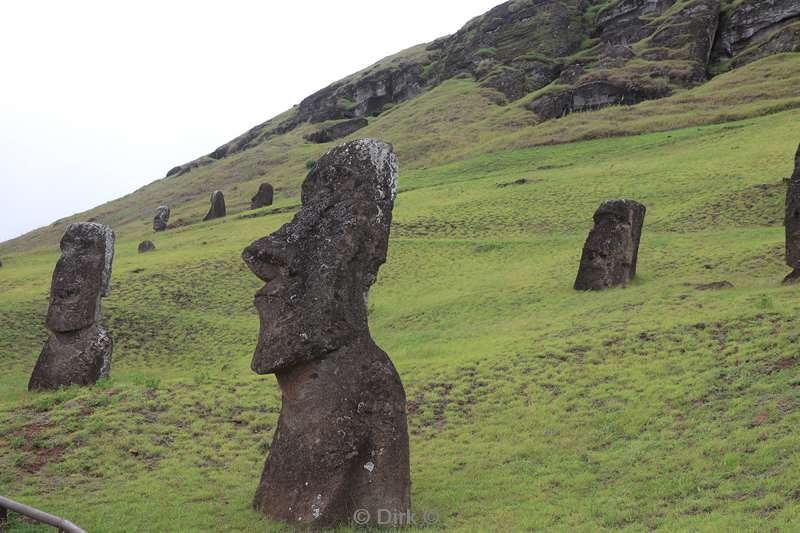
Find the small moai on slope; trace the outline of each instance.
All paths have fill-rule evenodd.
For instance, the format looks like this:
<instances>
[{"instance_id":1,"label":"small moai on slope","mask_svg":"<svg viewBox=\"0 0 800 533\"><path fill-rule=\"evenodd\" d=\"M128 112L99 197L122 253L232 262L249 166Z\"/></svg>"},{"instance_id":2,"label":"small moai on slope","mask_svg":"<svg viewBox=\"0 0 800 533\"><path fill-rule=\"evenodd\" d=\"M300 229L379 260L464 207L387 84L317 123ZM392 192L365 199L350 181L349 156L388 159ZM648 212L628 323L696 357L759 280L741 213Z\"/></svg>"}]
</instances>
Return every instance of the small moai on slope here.
<instances>
[{"instance_id":1,"label":"small moai on slope","mask_svg":"<svg viewBox=\"0 0 800 533\"><path fill-rule=\"evenodd\" d=\"M61 241L62 254L53 272L46 326L50 331L50 336L36 364L29 382L29 390L45 390L74 385L89 385L109 375L113 345L110 335L100 323L101 299L109 293L115 240L114 234L110 227L95 223L77 223L69 225Z\"/></svg>"},{"instance_id":2,"label":"small moai on slope","mask_svg":"<svg viewBox=\"0 0 800 533\"><path fill-rule=\"evenodd\" d=\"M256 194L251 200L251 209L257 209L272 205L273 203L274 190L272 185L268 183L262 183L259 188L258 192Z\"/></svg>"},{"instance_id":3,"label":"small moai on slope","mask_svg":"<svg viewBox=\"0 0 800 533\"><path fill-rule=\"evenodd\" d=\"M368 328L367 293L386 258L398 173L398 161L390 145L376 140L359 140L339 146L321 158L302 185L302 208L295 218L276 232L251 244L243 253L243 260L266 285L254 298L261 320L260 333L251 368L258 374L275 374L282 391L282 411L254 502L255 510L298 527L332 527L350 523L359 508L373 520L365 525L404 525L376 523L380 516L405 517L410 509L410 473L405 391L389 356L374 343Z\"/></svg>"},{"instance_id":4,"label":"small moai on slope","mask_svg":"<svg viewBox=\"0 0 800 533\"><path fill-rule=\"evenodd\" d=\"M211 194L211 206L209 211L203 220L205 221L226 217L226 208L224 196L222 192L217 190Z\"/></svg>"},{"instance_id":5,"label":"small moai on slope","mask_svg":"<svg viewBox=\"0 0 800 533\"><path fill-rule=\"evenodd\" d=\"M800 147L798 147L795 162L795 168L793 173L789 180L785 208L785 226L786 264L794 270L784 279L784 283L795 283L800 280Z\"/></svg>"},{"instance_id":6,"label":"small moai on slope","mask_svg":"<svg viewBox=\"0 0 800 533\"><path fill-rule=\"evenodd\" d=\"M611 200L603 203L594 215L594 226L591 230L584 246L578 274L574 288L581 291L597 291L626 286L632 281L636 274L638 251L646 210L645 206L632 200Z\"/></svg>"},{"instance_id":7,"label":"small moai on slope","mask_svg":"<svg viewBox=\"0 0 800 533\"><path fill-rule=\"evenodd\" d=\"M152 241L148 240L146 240L141 242L138 246L138 253L145 253L153 251L156 249L155 245Z\"/></svg>"},{"instance_id":8,"label":"small moai on slope","mask_svg":"<svg viewBox=\"0 0 800 533\"><path fill-rule=\"evenodd\" d=\"M170 215L170 207L163 205L156 208L153 224L153 230L157 232L166 230L168 226L168 223Z\"/></svg>"}]
</instances>

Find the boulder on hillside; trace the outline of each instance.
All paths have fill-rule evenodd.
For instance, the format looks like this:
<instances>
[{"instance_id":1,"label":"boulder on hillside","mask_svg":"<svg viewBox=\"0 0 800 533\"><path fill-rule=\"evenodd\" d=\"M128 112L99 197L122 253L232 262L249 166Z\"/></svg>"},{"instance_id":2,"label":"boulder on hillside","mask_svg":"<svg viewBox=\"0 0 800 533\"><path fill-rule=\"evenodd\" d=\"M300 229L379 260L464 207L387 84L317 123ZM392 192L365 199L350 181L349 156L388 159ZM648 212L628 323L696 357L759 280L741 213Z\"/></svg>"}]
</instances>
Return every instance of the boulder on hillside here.
<instances>
[{"instance_id":1,"label":"boulder on hillside","mask_svg":"<svg viewBox=\"0 0 800 533\"><path fill-rule=\"evenodd\" d=\"M138 253L145 253L153 251L156 249L155 245L152 241L146 240L145 240L138 245Z\"/></svg>"},{"instance_id":2,"label":"boulder on hillside","mask_svg":"<svg viewBox=\"0 0 800 533\"><path fill-rule=\"evenodd\" d=\"M162 205L157 208L155 212L153 223L153 230L157 232L161 231L165 231L167 229L170 215L170 209L167 205Z\"/></svg>"},{"instance_id":3,"label":"boulder on hillside","mask_svg":"<svg viewBox=\"0 0 800 533\"><path fill-rule=\"evenodd\" d=\"M319 144L326 143L348 136L365 127L368 126L368 121L365 117L348 120L324 127L318 131L305 136L304 139L310 142Z\"/></svg>"},{"instance_id":4,"label":"boulder on hillside","mask_svg":"<svg viewBox=\"0 0 800 533\"><path fill-rule=\"evenodd\" d=\"M217 190L212 193L210 198L211 206L209 211L203 220L206 221L226 217L226 208L224 196L221 191Z\"/></svg>"},{"instance_id":5,"label":"boulder on hillside","mask_svg":"<svg viewBox=\"0 0 800 533\"><path fill-rule=\"evenodd\" d=\"M94 223L69 224L61 242L62 255L54 268L46 325L50 332L50 337L40 355L29 382L29 390L56 389L63 386L92 384L110 374L112 343L110 335L99 323L102 297L109 293L114 249L114 233L108 226Z\"/></svg>"},{"instance_id":6,"label":"boulder on hillside","mask_svg":"<svg viewBox=\"0 0 800 533\"><path fill-rule=\"evenodd\" d=\"M321 158L302 185L302 208L295 218L276 232L251 244L242 254L244 262L267 285L255 295L255 304L262 321L259 337L251 368L259 374L276 373L283 394L280 418L253 505L263 514L301 528L333 528L351 523L356 510L364 514L363 526L401 527L410 507L410 474L405 392L399 376L387 354L376 345L368 329L367 293L386 257L398 176L398 161L390 145L376 140L359 140L339 146Z\"/></svg>"},{"instance_id":7,"label":"boulder on hillside","mask_svg":"<svg viewBox=\"0 0 800 533\"><path fill-rule=\"evenodd\" d=\"M262 183L259 187L258 191L255 196L252 197L250 206L251 210L262 208L273 204L274 190L273 186L268 183Z\"/></svg>"},{"instance_id":8,"label":"boulder on hillside","mask_svg":"<svg viewBox=\"0 0 800 533\"><path fill-rule=\"evenodd\" d=\"M611 200L603 203L594 215L594 225L585 243L578 273L574 288L580 291L597 291L626 286L632 281L636 274L638 251L646 210L645 206L632 200Z\"/></svg>"}]
</instances>

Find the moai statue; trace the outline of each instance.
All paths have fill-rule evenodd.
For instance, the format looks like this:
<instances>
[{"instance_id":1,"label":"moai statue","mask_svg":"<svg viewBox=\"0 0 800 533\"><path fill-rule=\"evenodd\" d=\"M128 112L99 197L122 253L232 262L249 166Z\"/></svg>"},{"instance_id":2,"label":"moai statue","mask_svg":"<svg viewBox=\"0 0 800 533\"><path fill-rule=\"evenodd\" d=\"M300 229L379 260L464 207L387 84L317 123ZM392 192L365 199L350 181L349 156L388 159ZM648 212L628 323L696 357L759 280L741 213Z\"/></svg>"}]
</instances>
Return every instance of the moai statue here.
<instances>
[{"instance_id":1,"label":"moai statue","mask_svg":"<svg viewBox=\"0 0 800 533\"><path fill-rule=\"evenodd\" d=\"M212 193L210 201L211 201L211 206L209 211L203 220L205 221L226 217L226 208L224 196L222 192L217 190Z\"/></svg>"},{"instance_id":2,"label":"moai statue","mask_svg":"<svg viewBox=\"0 0 800 533\"><path fill-rule=\"evenodd\" d=\"M800 146L796 155L794 172L789 180L785 208L786 254L786 264L794 270L784 279L784 284L795 283L800 279Z\"/></svg>"},{"instance_id":3,"label":"moai statue","mask_svg":"<svg viewBox=\"0 0 800 533\"><path fill-rule=\"evenodd\" d=\"M153 230L157 232L166 230L168 226L168 223L170 215L170 207L163 205L156 208L153 224Z\"/></svg>"},{"instance_id":4,"label":"moai statue","mask_svg":"<svg viewBox=\"0 0 800 533\"><path fill-rule=\"evenodd\" d=\"M61 241L62 254L53 272L46 326L50 331L50 336L36 364L29 383L29 390L54 389L75 384L82 385L94 384L97 380L108 376L111 364L112 340L105 328L99 324L102 298L109 293L115 239L113 231L108 226L95 223L77 223L69 225Z\"/></svg>"},{"instance_id":5,"label":"moai statue","mask_svg":"<svg viewBox=\"0 0 800 533\"><path fill-rule=\"evenodd\" d=\"M272 205L273 203L274 190L272 185L268 183L262 183L259 188L258 192L256 194L251 200L251 209L257 209Z\"/></svg>"},{"instance_id":6,"label":"moai statue","mask_svg":"<svg viewBox=\"0 0 800 533\"><path fill-rule=\"evenodd\" d=\"M378 525L379 516L405 517L410 508L410 475L405 393L399 376L387 354L374 343L368 327L367 294L386 258L399 166L391 145L375 140L358 140L340 146L325 154L302 185L302 209L291 222L243 250L243 260L266 285L254 298L262 325L251 368L258 374L275 374L282 391L282 411L253 506L265 515L302 527L332 527L350 522L358 509L372 517L371 525Z\"/></svg>"},{"instance_id":7,"label":"moai statue","mask_svg":"<svg viewBox=\"0 0 800 533\"><path fill-rule=\"evenodd\" d=\"M579 270L574 289L581 291L597 291L626 286L632 281L636 273L638 251L646 210L645 206L631 200L611 200L603 203L594 215L594 225L585 243Z\"/></svg>"}]
</instances>

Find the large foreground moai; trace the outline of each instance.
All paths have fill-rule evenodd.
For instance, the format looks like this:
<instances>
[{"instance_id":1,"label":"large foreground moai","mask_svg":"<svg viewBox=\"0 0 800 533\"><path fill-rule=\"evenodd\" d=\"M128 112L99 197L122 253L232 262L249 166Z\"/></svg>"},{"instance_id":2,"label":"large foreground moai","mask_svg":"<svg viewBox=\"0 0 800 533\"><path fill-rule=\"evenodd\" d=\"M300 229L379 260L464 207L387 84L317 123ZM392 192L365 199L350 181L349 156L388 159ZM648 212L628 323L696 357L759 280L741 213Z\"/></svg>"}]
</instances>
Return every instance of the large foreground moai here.
<instances>
[{"instance_id":1,"label":"large foreground moai","mask_svg":"<svg viewBox=\"0 0 800 533\"><path fill-rule=\"evenodd\" d=\"M603 203L594 215L594 226L585 242L577 278L574 286L576 290L586 291L590 290L597 291L626 286L635 278L636 271L638 251L646 209L643 205L631 200L611 200Z\"/></svg>"},{"instance_id":2,"label":"large foreground moai","mask_svg":"<svg viewBox=\"0 0 800 533\"><path fill-rule=\"evenodd\" d=\"M274 189L272 185L268 183L262 183L260 186L256 195L251 198L251 209L260 209L258 208L269 206L273 204Z\"/></svg>"},{"instance_id":3,"label":"large foreground moai","mask_svg":"<svg viewBox=\"0 0 800 533\"><path fill-rule=\"evenodd\" d=\"M89 385L109 375L111 365L112 343L110 335L99 323L102 298L109 293L115 239L113 231L108 226L94 223L78 223L69 225L61 241L62 254L53 272L46 326L50 331L50 336L35 366L29 384L29 390L52 389L72 385Z\"/></svg>"},{"instance_id":4,"label":"large foreground moai","mask_svg":"<svg viewBox=\"0 0 800 533\"><path fill-rule=\"evenodd\" d=\"M786 264L795 270L785 278L784 283L793 283L800 280L800 147L798 147L795 162L795 168L793 174L789 180L785 208L786 253Z\"/></svg>"},{"instance_id":5,"label":"large foreground moai","mask_svg":"<svg viewBox=\"0 0 800 533\"><path fill-rule=\"evenodd\" d=\"M282 391L282 407L279 422L254 502L255 508L267 515L302 527L327 527L350 522L358 509L372 517L372 526L391 515L402 521L410 507L410 475L405 393L400 378L388 356L372 340L368 326L367 294L386 258L399 166L391 145L373 140L359 140L339 146L321 158L302 186L302 209L291 222L245 249L242 258L266 286L256 294L255 303L261 318L260 336L251 368L258 374L275 374Z\"/></svg>"},{"instance_id":6,"label":"large foreground moai","mask_svg":"<svg viewBox=\"0 0 800 533\"><path fill-rule=\"evenodd\" d=\"M210 198L211 204L209 211L203 220L205 221L226 217L226 207L224 195L221 191L217 190L212 193Z\"/></svg>"}]
</instances>

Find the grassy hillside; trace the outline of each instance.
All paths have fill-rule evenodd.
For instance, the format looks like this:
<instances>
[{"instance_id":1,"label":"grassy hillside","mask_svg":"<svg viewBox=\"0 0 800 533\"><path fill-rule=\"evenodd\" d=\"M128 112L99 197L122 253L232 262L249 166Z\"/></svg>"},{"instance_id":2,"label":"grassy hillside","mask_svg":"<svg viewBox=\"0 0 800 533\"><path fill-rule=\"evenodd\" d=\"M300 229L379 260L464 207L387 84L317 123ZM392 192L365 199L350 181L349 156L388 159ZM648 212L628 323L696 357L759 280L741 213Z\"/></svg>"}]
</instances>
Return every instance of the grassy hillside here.
<instances>
[{"instance_id":1,"label":"grassy hillside","mask_svg":"<svg viewBox=\"0 0 800 533\"><path fill-rule=\"evenodd\" d=\"M502 95L490 89L481 88L471 79L451 80L370 120L370 125L349 138L376 137L394 143L405 172L429 169L453 162L510 149L572 142L581 140L630 135L751 118L800 107L800 54L781 54L717 77L703 86L676 94L672 97L631 107L614 107L591 113L577 113L561 119L537 124L535 115L523 108L537 93L508 105ZM14 240L0 244L0 260L13 260L13 255L26 250L55 247L69 221L94 219L111 225L120 237L134 239L149 235L155 208L165 202L172 207L171 223L179 226L199 222L208 210L210 193L217 188L224 191L230 213L239 213L249 208L251 198L264 180L276 186L276 206L283 207L299 204L299 187L306 172L306 163L317 158L339 142L321 145L305 142L302 137L321 126L305 124L288 134L275 137L264 143L183 175L159 180L122 198L77 215L59 221ZM269 121L277 124L286 114Z\"/></svg>"},{"instance_id":2,"label":"grassy hillside","mask_svg":"<svg viewBox=\"0 0 800 533\"><path fill-rule=\"evenodd\" d=\"M413 503L416 511L438 513L438 527L459 531L787 531L800 520L800 438L798 288L783 286L783 178L789 175L800 134L797 88L800 57L786 54L765 60L664 101L577 115L536 126L519 106L493 104L497 95L457 79L378 118L360 133L395 141L403 166L389 256L370 298L372 335L394 360L407 388L412 452ZM27 394L26 382L46 335L43 323L60 225L3 247L0 280L0 493L63 515L90 531L280 531L249 508L281 406L275 379L248 370L259 327L251 296L261 285L238 258L243 246L287 222L292 213L265 209L246 219L236 213L264 176L280 187L279 208L294 206L304 164L328 147L301 143L302 130L177 178L161 181L89 214L114 222L119 237L111 295L104 303L104 318L115 339L113 378L94 388ZM648 205L637 280L631 288L599 294L576 293L571 288L593 211L603 199L632 197ZM206 206L208 189L224 186L234 213L225 220L190 224L156 236L149 230L152 207L165 198L174 204L173 219L197 220ZM696 285L725 279L736 289L698 292ZM139 256L135 246L144 236L154 240L158 251ZM40 531L17 520L11 531Z\"/></svg>"}]
</instances>

